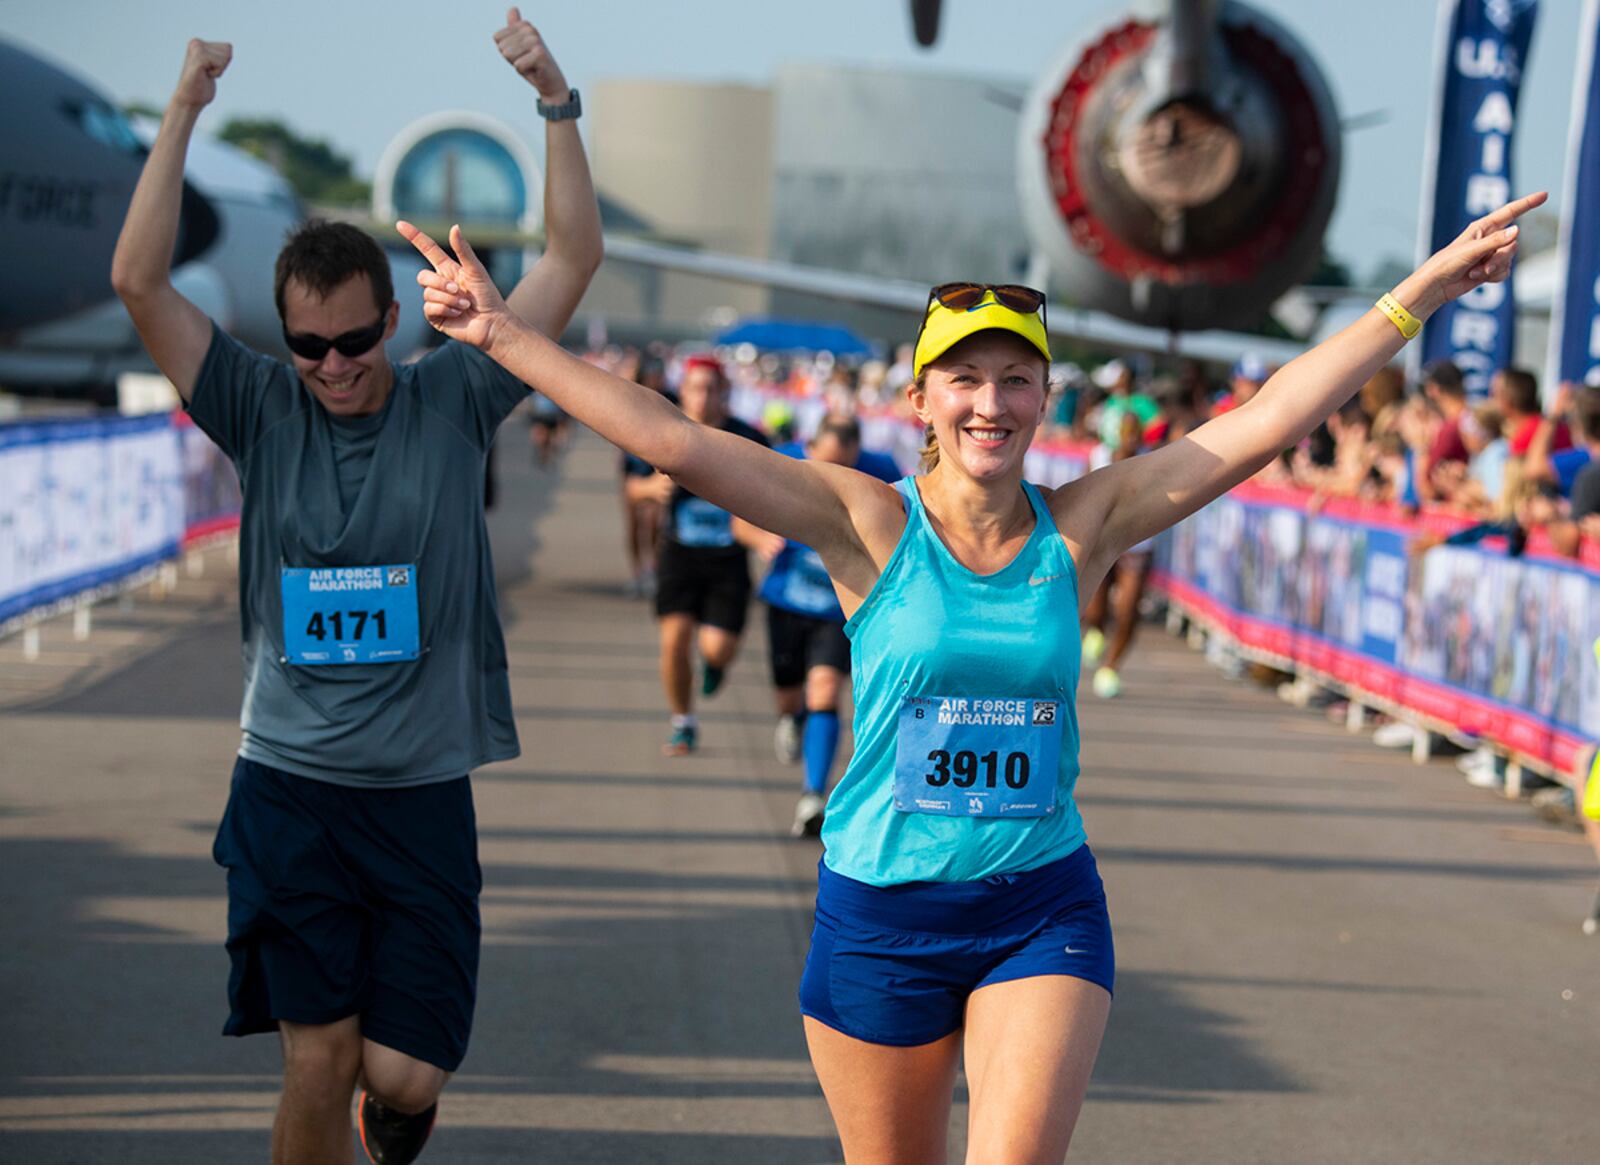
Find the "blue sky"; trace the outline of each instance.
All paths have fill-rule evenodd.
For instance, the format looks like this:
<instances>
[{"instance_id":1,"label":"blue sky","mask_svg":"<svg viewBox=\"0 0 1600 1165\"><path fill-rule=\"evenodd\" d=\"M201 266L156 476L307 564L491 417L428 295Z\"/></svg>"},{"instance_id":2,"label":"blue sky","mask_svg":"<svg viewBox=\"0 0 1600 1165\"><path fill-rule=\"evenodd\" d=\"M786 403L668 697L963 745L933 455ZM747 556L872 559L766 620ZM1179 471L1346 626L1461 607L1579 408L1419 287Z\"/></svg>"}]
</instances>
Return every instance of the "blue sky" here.
<instances>
[{"instance_id":1,"label":"blue sky","mask_svg":"<svg viewBox=\"0 0 1600 1165\"><path fill-rule=\"evenodd\" d=\"M498 57L491 38L506 16L498 4L352 0L160 0L122 4L105 0L4 0L0 33L77 70L115 100L165 103L190 35L234 41L236 56L208 122L215 128L231 115L281 116L303 133L327 138L369 175L384 145L411 120L442 109L477 109L523 125L537 142L530 91ZM549 7L526 6L572 83L581 88L599 79L637 77L763 83L783 61L821 61L992 75L1025 82L1053 67L1067 45L1127 14L1130 5L1093 0L948 0L940 47L929 53L915 47L904 0L569 0ZM1433 0L1257 0L1257 5L1290 29L1321 64L1344 117L1384 110L1387 123L1347 135L1341 199L1328 235L1329 249L1363 277L1384 256L1410 258L1416 226L1436 8ZM1521 107L1513 174L1518 188L1560 190L1581 0L1542 0Z\"/></svg>"}]
</instances>

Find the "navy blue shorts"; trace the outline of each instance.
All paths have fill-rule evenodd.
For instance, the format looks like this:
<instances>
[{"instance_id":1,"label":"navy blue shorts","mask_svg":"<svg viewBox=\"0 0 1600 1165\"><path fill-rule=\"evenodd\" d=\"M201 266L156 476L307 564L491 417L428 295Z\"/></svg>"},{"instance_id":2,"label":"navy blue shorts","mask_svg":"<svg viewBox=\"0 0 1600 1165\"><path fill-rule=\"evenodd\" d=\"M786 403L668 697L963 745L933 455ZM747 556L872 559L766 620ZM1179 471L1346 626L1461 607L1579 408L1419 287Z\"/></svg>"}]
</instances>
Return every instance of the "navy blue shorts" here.
<instances>
[{"instance_id":1,"label":"navy blue shorts","mask_svg":"<svg viewBox=\"0 0 1600 1165\"><path fill-rule=\"evenodd\" d=\"M468 778L389 790L347 787L294 775L241 758L235 764L230 797L212 852L228 873L231 1013L223 1034L240 1036L276 1030L279 1021L323 1025L358 1014L364 1037L451 1072L465 1055L474 1007L481 930L478 903L482 882L476 849L476 821Z\"/></svg>"},{"instance_id":2,"label":"navy blue shorts","mask_svg":"<svg viewBox=\"0 0 1600 1165\"><path fill-rule=\"evenodd\" d=\"M919 882L881 888L840 875L821 865L814 929L800 988L801 1013L856 1039L884 1045L916 1046L934 1042L962 1028L968 995L985 985L1041 975L1066 975L1114 989L1114 948L1105 895L1092 853L1086 845L1065 858L1030 871L964 883Z\"/></svg>"}]
</instances>

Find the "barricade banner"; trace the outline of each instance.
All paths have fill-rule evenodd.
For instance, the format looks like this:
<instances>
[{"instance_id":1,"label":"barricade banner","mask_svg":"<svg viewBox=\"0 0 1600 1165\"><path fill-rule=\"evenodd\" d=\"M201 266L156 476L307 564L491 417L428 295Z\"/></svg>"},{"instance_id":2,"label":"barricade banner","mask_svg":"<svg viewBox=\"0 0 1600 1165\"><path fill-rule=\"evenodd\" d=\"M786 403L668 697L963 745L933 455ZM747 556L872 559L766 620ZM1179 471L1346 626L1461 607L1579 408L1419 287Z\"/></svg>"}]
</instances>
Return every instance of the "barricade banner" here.
<instances>
[{"instance_id":1,"label":"barricade banner","mask_svg":"<svg viewBox=\"0 0 1600 1165\"><path fill-rule=\"evenodd\" d=\"M1600 189L1600 75L1594 67L1600 40L1600 0L1586 0L1580 33L1578 70L1575 83L1558 251L1565 263L1562 285L1554 299L1549 366L1562 381L1600 385L1600 199L1594 196Z\"/></svg>"},{"instance_id":2,"label":"barricade banner","mask_svg":"<svg viewBox=\"0 0 1600 1165\"><path fill-rule=\"evenodd\" d=\"M168 415L143 417L25 422L0 426L0 581L0 625L32 610L120 580L177 553L184 531L183 471L178 436Z\"/></svg>"},{"instance_id":3,"label":"barricade banner","mask_svg":"<svg viewBox=\"0 0 1600 1165\"><path fill-rule=\"evenodd\" d=\"M1435 49L1436 86L1429 119L1430 133L1424 167L1424 187L1418 262L1453 241L1472 222L1509 201L1513 193L1511 163L1516 111L1537 9L1537 0L1441 0L1439 34ZM1425 326L1420 344L1412 345L1413 374L1417 363L1451 359L1461 368L1471 393L1485 396L1494 370L1511 365L1514 327L1512 278L1503 282L1485 284L1437 311Z\"/></svg>"},{"instance_id":4,"label":"barricade banner","mask_svg":"<svg viewBox=\"0 0 1600 1165\"><path fill-rule=\"evenodd\" d=\"M185 524L183 540L184 546L238 529L242 506L241 488L235 468L218 446L181 410L171 414L182 446Z\"/></svg>"},{"instance_id":5,"label":"barricade banner","mask_svg":"<svg viewBox=\"0 0 1600 1165\"><path fill-rule=\"evenodd\" d=\"M1159 540L1152 583L1198 621L1229 636L1250 654L1332 680L1358 697L1472 733L1559 772L1573 773L1600 736L1600 675L1590 647L1600 635L1600 575L1572 561L1527 557L1516 559L1479 547L1436 547L1414 561L1406 551L1410 529L1373 515L1362 518L1308 510L1274 491L1244 486L1189 518Z\"/></svg>"}]
</instances>

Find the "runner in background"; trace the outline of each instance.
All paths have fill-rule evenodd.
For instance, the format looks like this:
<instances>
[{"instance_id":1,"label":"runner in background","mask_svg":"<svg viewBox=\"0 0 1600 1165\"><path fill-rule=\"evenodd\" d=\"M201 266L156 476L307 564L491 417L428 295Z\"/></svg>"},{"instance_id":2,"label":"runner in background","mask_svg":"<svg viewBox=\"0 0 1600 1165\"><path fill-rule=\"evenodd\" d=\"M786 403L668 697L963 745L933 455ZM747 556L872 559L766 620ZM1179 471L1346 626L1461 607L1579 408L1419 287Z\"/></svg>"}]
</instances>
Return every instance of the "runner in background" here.
<instances>
[{"instance_id":1,"label":"runner in background","mask_svg":"<svg viewBox=\"0 0 1600 1165\"><path fill-rule=\"evenodd\" d=\"M774 747L779 759L789 764L804 758L804 784L791 829L792 837L815 836L821 829L828 786L841 734L839 698L850 671L850 644L844 632L845 617L820 556L811 548L760 529L741 519L735 519L735 535L772 563L759 593L768 610L769 657L778 713ZM788 456L850 467L886 482L898 480L901 470L889 455L862 450L860 424L849 414L826 414L809 442L784 444L777 449Z\"/></svg>"},{"instance_id":2,"label":"runner in background","mask_svg":"<svg viewBox=\"0 0 1600 1165\"><path fill-rule=\"evenodd\" d=\"M1104 663L1095 668L1091 688L1100 699L1116 698L1121 692L1120 667L1131 647L1139 622L1139 605L1145 590L1152 559L1153 540L1144 540L1123 554L1083 610L1082 658L1084 666L1095 666L1104 654ZM1090 456L1090 471L1136 456L1144 451L1143 424L1140 414L1130 408L1117 412L1118 429L1115 445L1098 444ZM1109 615L1114 625L1107 654L1106 626Z\"/></svg>"},{"instance_id":3,"label":"runner in background","mask_svg":"<svg viewBox=\"0 0 1600 1165\"><path fill-rule=\"evenodd\" d=\"M702 663L701 695L708 698L717 692L736 655L746 621L751 587L747 550L734 537L730 513L691 492L663 473L653 471L650 477L630 482L630 497L651 497L665 507L665 523L658 555L656 601L660 638L660 673L671 717L666 756L688 755L698 747L698 722L693 713L693 652L697 645ZM682 411L692 422L736 435L766 447L768 443L760 432L728 413L729 382L720 361L703 354L686 359L678 392Z\"/></svg>"},{"instance_id":4,"label":"runner in background","mask_svg":"<svg viewBox=\"0 0 1600 1165\"><path fill-rule=\"evenodd\" d=\"M620 492L626 555L630 570L629 594L636 598L654 597L657 583L657 562L666 504L658 495L662 491L650 480L656 476L654 468L625 450L619 450ZM629 371L635 382L660 393L676 405L679 397L667 388L664 362L656 353L646 351L638 354L634 367Z\"/></svg>"}]
</instances>

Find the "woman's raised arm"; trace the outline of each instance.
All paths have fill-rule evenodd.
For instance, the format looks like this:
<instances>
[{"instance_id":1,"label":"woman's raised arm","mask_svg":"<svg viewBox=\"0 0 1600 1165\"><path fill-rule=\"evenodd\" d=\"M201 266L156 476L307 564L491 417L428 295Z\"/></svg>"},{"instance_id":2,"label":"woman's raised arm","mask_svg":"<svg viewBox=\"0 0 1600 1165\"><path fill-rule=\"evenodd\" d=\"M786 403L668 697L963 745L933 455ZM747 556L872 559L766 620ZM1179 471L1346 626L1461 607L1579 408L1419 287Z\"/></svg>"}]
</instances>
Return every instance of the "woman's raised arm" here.
<instances>
[{"instance_id":1,"label":"woman's raised arm","mask_svg":"<svg viewBox=\"0 0 1600 1165\"><path fill-rule=\"evenodd\" d=\"M1257 472L1275 456L1300 441L1394 357L1407 341L1395 320L1376 307L1347 328L1280 368L1250 402L1206 423L1173 444L1148 455L1120 462L1060 491L1062 509L1085 505L1105 515L1090 556L1106 565L1129 547L1171 526ZM1542 191L1513 202L1480 219L1398 285L1391 297L1418 322L1473 288L1507 278L1517 247L1516 218L1546 202Z\"/></svg>"}]
</instances>

